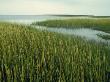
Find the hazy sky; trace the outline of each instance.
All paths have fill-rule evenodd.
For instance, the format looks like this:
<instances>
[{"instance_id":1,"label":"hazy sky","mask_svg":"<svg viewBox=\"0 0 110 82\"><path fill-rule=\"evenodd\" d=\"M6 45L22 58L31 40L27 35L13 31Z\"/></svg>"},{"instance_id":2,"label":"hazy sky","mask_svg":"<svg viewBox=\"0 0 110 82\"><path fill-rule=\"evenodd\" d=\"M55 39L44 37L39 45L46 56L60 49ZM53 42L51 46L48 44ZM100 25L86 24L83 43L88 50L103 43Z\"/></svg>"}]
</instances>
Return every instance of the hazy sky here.
<instances>
[{"instance_id":1,"label":"hazy sky","mask_svg":"<svg viewBox=\"0 0 110 82\"><path fill-rule=\"evenodd\" d=\"M23 15L21 14L26 15L33 15L48 14L68 14L79 15L83 14L82 15L86 14L87 16L87 14L92 15L110 15L110 0L0 0L0 15L15 15L13 14L18 15L16 14L21 15L19 14Z\"/></svg>"}]
</instances>

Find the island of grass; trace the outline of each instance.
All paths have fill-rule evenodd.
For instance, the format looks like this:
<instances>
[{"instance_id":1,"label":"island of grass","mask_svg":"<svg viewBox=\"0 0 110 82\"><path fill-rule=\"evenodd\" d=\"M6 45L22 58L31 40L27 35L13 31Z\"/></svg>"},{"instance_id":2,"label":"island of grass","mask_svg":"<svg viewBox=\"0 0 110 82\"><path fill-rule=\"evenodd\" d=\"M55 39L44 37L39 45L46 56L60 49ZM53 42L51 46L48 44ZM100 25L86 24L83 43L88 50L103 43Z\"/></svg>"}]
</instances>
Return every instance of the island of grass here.
<instances>
[{"instance_id":1,"label":"island of grass","mask_svg":"<svg viewBox=\"0 0 110 82\"><path fill-rule=\"evenodd\" d=\"M102 44L98 44L93 42L89 42L80 38L76 37L72 38L68 36L60 35L60 34L43 31L38 30L29 26L14 24L2 22L0 24L0 81L3 82L53 82L107 82L109 81L110 67L110 55L109 46L104 45Z\"/></svg>"},{"instance_id":2,"label":"island of grass","mask_svg":"<svg viewBox=\"0 0 110 82\"><path fill-rule=\"evenodd\" d=\"M69 19L55 20L48 20L39 22L35 22L31 24L33 25L37 25L50 27L61 28L59 27L64 28L92 28L92 29L104 31L110 33L110 19L108 18L89 18L91 19L87 18L81 18L83 19L79 18L76 18L78 19L72 18L74 19Z\"/></svg>"},{"instance_id":3,"label":"island of grass","mask_svg":"<svg viewBox=\"0 0 110 82\"><path fill-rule=\"evenodd\" d=\"M106 35L98 34L96 35L106 40L110 40L110 35Z\"/></svg>"}]
</instances>

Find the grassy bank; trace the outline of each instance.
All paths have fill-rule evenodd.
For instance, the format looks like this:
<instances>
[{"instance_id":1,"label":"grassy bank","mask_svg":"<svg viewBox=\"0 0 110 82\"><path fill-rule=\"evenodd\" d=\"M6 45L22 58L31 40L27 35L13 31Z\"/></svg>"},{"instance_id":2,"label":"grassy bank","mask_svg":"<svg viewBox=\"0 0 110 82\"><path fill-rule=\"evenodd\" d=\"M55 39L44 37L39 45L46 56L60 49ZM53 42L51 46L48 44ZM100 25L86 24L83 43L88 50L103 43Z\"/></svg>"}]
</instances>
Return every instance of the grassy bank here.
<instances>
[{"instance_id":1,"label":"grassy bank","mask_svg":"<svg viewBox=\"0 0 110 82\"><path fill-rule=\"evenodd\" d=\"M98 34L96 35L106 40L110 40L110 35L106 35Z\"/></svg>"},{"instance_id":2,"label":"grassy bank","mask_svg":"<svg viewBox=\"0 0 110 82\"><path fill-rule=\"evenodd\" d=\"M109 65L110 59L109 55L110 57L109 51L107 46L85 41L77 37L72 38L54 33L44 31L40 31L34 28L31 28L27 26L14 24L6 23L0 23L0 81L3 82L53 82L107 82L109 78L109 76L108 78L110 72L109 68L110 64Z\"/></svg>"},{"instance_id":3,"label":"grassy bank","mask_svg":"<svg viewBox=\"0 0 110 82\"><path fill-rule=\"evenodd\" d=\"M58 27L72 28L82 28L80 27L87 28L92 28L97 30L101 30L107 32L109 32L110 34L110 19L104 19L98 18L100 19L96 18L92 19L94 18L90 19L71 19L57 20L49 20L41 22L36 22L31 24L34 25L40 25L50 27L55 27L60 28Z\"/></svg>"}]
</instances>

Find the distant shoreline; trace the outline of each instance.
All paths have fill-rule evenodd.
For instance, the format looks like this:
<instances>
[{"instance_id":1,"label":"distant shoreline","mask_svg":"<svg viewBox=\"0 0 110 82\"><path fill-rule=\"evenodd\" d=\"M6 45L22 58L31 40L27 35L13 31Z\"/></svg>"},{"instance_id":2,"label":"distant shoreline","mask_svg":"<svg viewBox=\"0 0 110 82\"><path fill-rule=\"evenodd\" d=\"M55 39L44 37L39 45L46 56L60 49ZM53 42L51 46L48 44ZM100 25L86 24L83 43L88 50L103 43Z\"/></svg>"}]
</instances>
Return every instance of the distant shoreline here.
<instances>
[{"instance_id":1,"label":"distant shoreline","mask_svg":"<svg viewBox=\"0 0 110 82\"><path fill-rule=\"evenodd\" d=\"M49 15L52 16L57 16L70 17L87 17L100 18L106 18L110 17L110 16L101 16L89 15Z\"/></svg>"},{"instance_id":2,"label":"distant shoreline","mask_svg":"<svg viewBox=\"0 0 110 82\"><path fill-rule=\"evenodd\" d=\"M70 16L75 17L79 16L77 17L81 16L82 18L82 16L87 17L110 17L110 16L100 16L96 15L98 16L94 15L70 15L66 14L68 15L64 14L46 14L42 15L0 15L1 16L67 16L71 17Z\"/></svg>"}]
</instances>

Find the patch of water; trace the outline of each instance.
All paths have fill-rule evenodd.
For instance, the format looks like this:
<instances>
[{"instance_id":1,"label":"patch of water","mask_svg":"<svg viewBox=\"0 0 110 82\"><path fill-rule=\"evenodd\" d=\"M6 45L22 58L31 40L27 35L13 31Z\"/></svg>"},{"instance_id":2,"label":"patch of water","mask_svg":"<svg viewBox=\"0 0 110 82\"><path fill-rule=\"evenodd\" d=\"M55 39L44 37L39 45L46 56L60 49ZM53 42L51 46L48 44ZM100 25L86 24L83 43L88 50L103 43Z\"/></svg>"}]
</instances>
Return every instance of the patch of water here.
<instances>
[{"instance_id":1,"label":"patch of water","mask_svg":"<svg viewBox=\"0 0 110 82\"><path fill-rule=\"evenodd\" d=\"M106 40L101 38L102 37L97 36L97 34L108 35L110 35L110 34L105 32L91 29L87 28L79 28L75 29L61 28L48 28L41 26L36 26L37 29L46 30L51 32L55 32L68 35L74 35L79 36L87 40L94 40L98 42L110 43L110 40Z\"/></svg>"},{"instance_id":2,"label":"patch of water","mask_svg":"<svg viewBox=\"0 0 110 82\"><path fill-rule=\"evenodd\" d=\"M0 15L0 21L5 21L14 23L27 24L29 25L30 24L34 22L40 21L51 20L60 19L58 20L63 19L68 19L73 18L75 17L70 17L56 16L42 15Z\"/></svg>"},{"instance_id":3,"label":"patch of water","mask_svg":"<svg viewBox=\"0 0 110 82\"><path fill-rule=\"evenodd\" d=\"M56 20L69 19L92 19L92 17L88 16L59 16L45 15L0 15L0 21L5 21L15 23L28 24L28 25L34 22L41 21L52 20ZM93 19L95 19L94 17ZM97 19L97 18L96 17L96 19Z\"/></svg>"}]
</instances>

